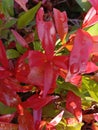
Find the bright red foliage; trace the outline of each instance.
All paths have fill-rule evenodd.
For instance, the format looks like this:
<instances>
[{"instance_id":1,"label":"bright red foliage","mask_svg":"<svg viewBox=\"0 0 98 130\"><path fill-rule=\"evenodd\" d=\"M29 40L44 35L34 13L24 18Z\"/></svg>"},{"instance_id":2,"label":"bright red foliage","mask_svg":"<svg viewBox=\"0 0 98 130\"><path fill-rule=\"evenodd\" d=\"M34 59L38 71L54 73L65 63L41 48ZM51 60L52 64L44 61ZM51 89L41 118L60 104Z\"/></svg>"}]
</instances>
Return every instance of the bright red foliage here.
<instances>
[{"instance_id":1,"label":"bright red foliage","mask_svg":"<svg viewBox=\"0 0 98 130\"><path fill-rule=\"evenodd\" d=\"M64 96L66 96L66 102L64 99L64 104L61 102L59 106L59 101L56 109L60 111L60 113L50 121L42 121L43 108L50 103L56 104L57 99L61 101L62 97L55 96L55 91L58 87L57 84L57 80L60 76L62 82L62 80L78 86L81 84L82 79L82 75L87 74L98 71L97 61L98 55L98 36L92 36L83 29L89 27L95 24L98 20L98 16L97 12L98 12L97 0L89 0L93 7L89 10L84 19L83 23L82 28L78 29L75 33L70 36L67 36L68 30L68 20L66 12L61 12L57 9L53 8L53 10L49 12L45 12L44 5L46 2L46 0L42 0L42 5L44 6L39 9L36 15L35 23L36 20L36 30L38 35L37 40L41 41L42 49L38 50L34 50L34 44L32 43L36 39L31 29L28 36L26 33L24 37L21 36L22 31L15 28L10 30L16 39L19 44L23 47L22 49L26 48L26 51L22 54L19 53L19 57L10 59L6 53L6 49L10 49L14 50L14 48L17 53L19 48L16 47L16 43L14 40L14 44L15 45L11 46L11 41L6 48L0 39L0 102L7 106L16 108L16 112L12 114L2 115L0 117L0 129L4 129L4 124L6 129L33 130L42 130L44 127L47 130L56 130L56 127L63 117L65 111L62 106L66 107L66 110L73 114L76 118L67 118L67 123L74 121L81 123L82 121L82 107L81 98L71 91L71 88L65 89L66 92ZM62 44L66 41L68 46L70 41L72 49L70 49L69 54L63 53L65 54L54 53L57 48L56 42L59 38ZM26 3L28 3L28 0L15 0L15 2L19 4L21 8L27 11ZM21 94L24 96L27 91L27 93L31 92L31 95L23 101ZM12 124L12 120L17 117L17 124ZM95 120L98 121L98 117L97 112L94 116ZM36 89L33 93L34 86ZM35 2L40 2L37 0L35 0ZM31 42L33 47L31 47ZM65 44L63 45L67 48ZM30 35L30 39L28 38ZM27 15L28 17L28 11Z\"/></svg>"}]
</instances>

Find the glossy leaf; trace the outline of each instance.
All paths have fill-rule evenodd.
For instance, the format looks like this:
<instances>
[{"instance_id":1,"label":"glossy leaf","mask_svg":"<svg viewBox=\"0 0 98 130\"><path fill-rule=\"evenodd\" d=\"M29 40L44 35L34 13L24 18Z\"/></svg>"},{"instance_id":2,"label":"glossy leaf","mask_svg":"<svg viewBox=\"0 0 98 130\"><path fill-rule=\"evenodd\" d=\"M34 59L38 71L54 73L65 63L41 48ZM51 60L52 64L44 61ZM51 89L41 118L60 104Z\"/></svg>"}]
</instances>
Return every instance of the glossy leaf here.
<instances>
[{"instance_id":1,"label":"glossy leaf","mask_svg":"<svg viewBox=\"0 0 98 130\"><path fill-rule=\"evenodd\" d=\"M18 21L17 22L17 27L20 29L25 27L26 26L34 19L35 15L41 4L40 1L38 4L29 10L19 17Z\"/></svg>"},{"instance_id":2,"label":"glossy leaf","mask_svg":"<svg viewBox=\"0 0 98 130\"><path fill-rule=\"evenodd\" d=\"M47 57L52 58L52 57L54 53L54 49L56 40L56 34L54 25L52 21L44 21L43 19L44 13L43 8L40 8L37 14L36 18L37 28L39 39L41 40L43 49L45 50Z\"/></svg>"},{"instance_id":3,"label":"glossy leaf","mask_svg":"<svg viewBox=\"0 0 98 130\"><path fill-rule=\"evenodd\" d=\"M98 13L98 1L96 0L88 0L96 10Z\"/></svg>"},{"instance_id":4,"label":"glossy leaf","mask_svg":"<svg viewBox=\"0 0 98 130\"><path fill-rule=\"evenodd\" d=\"M1 40L0 41L0 63L6 68L8 68L8 62L5 49Z\"/></svg>"},{"instance_id":5,"label":"glossy leaf","mask_svg":"<svg viewBox=\"0 0 98 130\"><path fill-rule=\"evenodd\" d=\"M92 7L88 12L85 17L83 23L82 27L84 28L87 27L91 26L98 22L98 15L96 14L96 10Z\"/></svg>"},{"instance_id":6,"label":"glossy leaf","mask_svg":"<svg viewBox=\"0 0 98 130\"><path fill-rule=\"evenodd\" d=\"M64 110L60 112L55 118L51 120L49 124L53 125L51 126L56 126L61 120L63 116L64 112Z\"/></svg>"},{"instance_id":7,"label":"glossy leaf","mask_svg":"<svg viewBox=\"0 0 98 130\"><path fill-rule=\"evenodd\" d=\"M19 4L21 7L22 8L26 11L27 11L26 2L27 4L28 0L15 0L15 2Z\"/></svg>"},{"instance_id":8,"label":"glossy leaf","mask_svg":"<svg viewBox=\"0 0 98 130\"><path fill-rule=\"evenodd\" d=\"M7 58L10 59L18 58L20 55L20 53L14 49L8 49L6 53L7 53Z\"/></svg>"},{"instance_id":9,"label":"glossy leaf","mask_svg":"<svg viewBox=\"0 0 98 130\"><path fill-rule=\"evenodd\" d=\"M28 45L24 38L16 31L12 29L13 30L11 30L17 41L24 47L28 48Z\"/></svg>"},{"instance_id":10,"label":"glossy leaf","mask_svg":"<svg viewBox=\"0 0 98 130\"><path fill-rule=\"evenodd\" d=\"M58 33L61 40L63 41L68 31L67 17L67 16L66 12L61 12L58 10L54 8L53 10L54 14L53 14L55 22L56 29Z\"/></svg>"},{"instance_id":11,"label":"glossy leaf","mask_svg":"<svg viewBox=\"0 0 98 130\"><path fill-rule=\"evenodd\" d=\"M76 34L76 36L74 40L74 45L72 50L70 54L69 65L70 70L69 71L66 78L66 81L68 81L72 75L78 74L81 73L85 73L87 64L89 59L90 53L92 52L93 46L93 40L91 36L86 32L80 29L79 29ZM82 54L84 55L81 55Z\"/></svg>"},{"instance_id":12,"label":"glossy leaf","mask_svg":"<svg viewBox=\"0 0 98 130\"><path fill-rule=\"evenodd\" d=\"M81 98L75 95L73 92L69 91L67 94L66 101L66 109L74 115L75 115L76 119L80 122L82 122L82 115L81 102Z\"/></svg>"}]
</instances>

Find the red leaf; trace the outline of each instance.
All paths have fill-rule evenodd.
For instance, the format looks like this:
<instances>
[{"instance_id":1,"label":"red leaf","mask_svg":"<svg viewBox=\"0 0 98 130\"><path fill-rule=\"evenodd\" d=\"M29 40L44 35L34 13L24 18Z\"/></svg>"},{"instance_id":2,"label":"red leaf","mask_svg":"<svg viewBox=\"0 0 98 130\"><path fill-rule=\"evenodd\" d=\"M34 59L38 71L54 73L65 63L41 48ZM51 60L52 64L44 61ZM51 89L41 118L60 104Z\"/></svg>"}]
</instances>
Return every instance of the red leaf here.
<instances>
[{"instance_id":1,"label":"red leaf","mask_svg":"<svg viewBox=\"0 0 98 130\"><path fill-rule=\"evenodd\" d=\"M69 56L54 56L53 58L53 62L55 65L56 66L63 69L67 70L68 68L68 64Z\"/></svg>"},{"instance_id":2,"label":"red leaf","mask_svg":"<svg viewBox=\"0 0 98 130\"><path fill-rule=\"evenodd\" d=\"M5 49L1 40L0 41L0 63L6 68L8 68L8 59L7 58Z\"/></svg>"},{"instance_id":3,"label":"red leaf","mask_svg":"<svg viewBox=\"0 0 98 130\"><path fill-rule=\"evenodd\" d=\"M42 65L47 61L46 56L46 55L38 51L29 51L28 56L29 63L30 67L31 68L35 66L41 66Z\"/></svg>"},{"instance_id":4,"label":"red leaf","mask_svg":"<svg viewBox=\"0 0 98 130\"><path fill-rule=\"evenodd\" d=\"M0 116L0 122L4 122L9 123L11 122L15 115L16 114L6 114L8 115L4 115Z\"/></svg>"},{"instance_id":5,"label":"red leaf","mask_svg":"<svg viewBox=\"0 0 98 130\"><path fill-rule=\"evenodd\" d=\"M24 47L28 48L28 45L24 38L16 31L12 29L13 30L11 30L17 41Z\"/></svg>"},{"instance_id":6,"label":"red leaf","mask_svg":"<svg viewBox=\"0 0 98 130\"><path fill-rule=\"evenodd\" d=\"M96 10L98 13L98 1L96 0L88 0Z\"/></svg>"},{"instance_id":7,"label":"red leaf","mask_svg":"<svg viewBox=\"0 0 98 130\"><path fill-rule=\"evenodd\" d=\"M91 36L86 32L80 29L79 29L76 34L76 36L74 40L74 45L72 50L70 54L69 65L69 71L66 78L66 81L69 81L70 79L74 74L85 73L87 64L89 59L90 54L92 51L93 45L93 41Z\"/></svg>"},{"instance_id":8,"label":"red leaf","mask_svg":"<svg viewBox=\"0 0 98 130\"><path fill-rule=\"evenodd\" d=\"M20 104L20 99L15 90L16 89L13 83L12 84L6 79L2 80L0 82L0 101L4 103L5 105L12 106L16 106L19 102Z\"/></svg>"},{"instance_id":9,"label":"red leaf","mask_svg":"<svg viewBox=\"0 0 98 130\"><path fill-rule=\"evenodd\" d=\"M63 116L64 112L64 110L60 112L55 118L51 120L49 124L53 126L56 126L61 120Z\"/></svg>"},{"instance_id":10,"label":"red leaf","mask_svg":"<svg viewBox=\"0 0 98 130\"><path fill-rule=\"evenodd\" d=\"M51 63L46 63L45 68L44 79L44 83L43 96L44 98L46 96L48 92L51 88L51 87L55 85L57 77L57 70L56 72L53 68L53 64L52 66Z\"/></svg>"},{"instance_id":11,"label":"red leaf","mask_svg":"<svg viewBox=\"0 0 98 130\"><path fill-rule=\"evenodd\" d=\"M96 11L93 7L91 8L90 9L86 15L84 19L82 27L84 28L87 27L91 26L98 22L98 14L97 16Z\"/></svg>"},{"instance_id":12,"label":"red leaf","mask_svg":"<svg viewBox=\"0 0 98 130\"><path fill-rule=\"evenodd\" d=\"M21 7L22 8L26 11L27 11L26 2L27 4L28 0L15 0L15 2L19 4Z\"/></svg>"},{"instance_id":13,"label":"red leaf","mask_svg":"<svg viewBox=\"0 0 98 130\"><path fill-rule=\"evenodd\" d=\"M19 125L19 130L34 130L34 124L33 117L27 110L23 110L23 115L19 115L18 119Z\"/></svg>"},{"instance_id":14,"label":"red leaf","mask_svg":"<svg viewBox=\"0 0 98 130\"><path fill-rule=\"evenodd\" d=\"M17 130L18 129L18 125L16 124L9 123L1 122L0 123L0 130Z\"/></svg>"},{"instance_id":15,"label":"red leaf","mask_svg":"<svg viewBox=\"0 0 98 130\"><path fill-rule=\"evenodd\" d=\"M74 93L70 91L67 93L66 102L66 109L74 115L75 115L75 116L79 122L82 122L82 115L81 102L81 98L74 94Z\"/></svg>"},{"instance_id":16,"label":"red leaf","mask_svg":"<svg viewBox=\"0 0 98 130\"><path fill-rule=\"evenodd\" d=\"M12 76L11 72L0 66L0 79L9 78L7 77Z\"/></svg>"},{"instance_id":17,"label":"red leaf","mask_svg":"<svg viewBox=\"0 0 98 130\"><path fill-rule=\"evenodd\" d=\"M46 54L49 59L51 59L53 57L55 44L56 40L56 34L54 25L52 21L44 21L43 19L44 13L43 8L40 8L38 12L36 17L37 29L39 37L40 41L41 39L43 49L44 49Z\"/></svg>"},{"instance_id":18,"label":"red leaf","mask_svg":"<svg viewBox=\"0 0 98 130\"><path fill-rule=\"evenodd\" d=\"M98 70L98 66L96 65L92 62L88 62L86 69L86 73L90 73L94 72Z\"/></svg>"},{"instance_id":19,"label":"red leaf","mask_svg":"<svg viewBox=\"0 0 98 130\"><path fill-rule=\"evenodd\" d=\"M31 108L37 110L39 110L47 104L54 99L55 99L55 96L47 96L44 98L38 95L34 95L32 96L22 103L22 106L25 108Z\"/></svg>"},{"instance_id":20,"label":"red leaf","mask_svg":"<svg viewBox=\"0 0 98 130\"><path fill-rule=\"evenodd\" d=\"M65 37L68 31L67 17L67 15L65 11L64 12L60 12L59 10L54 8L53 11L54 14L53 14L55 22L56 29L58 33L61 40L63 40Z\"/></svg>"}]
</instances>

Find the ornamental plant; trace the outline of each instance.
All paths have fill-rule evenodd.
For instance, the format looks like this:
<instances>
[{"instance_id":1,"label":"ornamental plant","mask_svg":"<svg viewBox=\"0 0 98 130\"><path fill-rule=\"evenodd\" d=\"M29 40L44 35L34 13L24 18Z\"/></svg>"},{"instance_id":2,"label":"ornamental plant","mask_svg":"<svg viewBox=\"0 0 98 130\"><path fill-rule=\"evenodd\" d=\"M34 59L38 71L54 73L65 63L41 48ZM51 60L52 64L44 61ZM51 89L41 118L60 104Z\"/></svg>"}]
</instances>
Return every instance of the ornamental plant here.
<instances>
[{"instance_id":1,"label":"ornamental plant","mask_svg":"<svg viewBox=\"0 0 98 130\"><path fill-rule=\"evenodd\" d=\"M86 130L88 126L94 130L98 130L98 62L98 4L97 0L90 0L86 1L86 5L90 5L88 9L83 16L78 26L72 25L74 28L70 29L69 23L69 19L66 11L60 11L59 9L55 8L53 2L49 0L41 0L43 1L35 0L2 0L0 3L0 130L72 130ZM82 2L76 1L82 7Z\"/></svg>"}]
</instances>

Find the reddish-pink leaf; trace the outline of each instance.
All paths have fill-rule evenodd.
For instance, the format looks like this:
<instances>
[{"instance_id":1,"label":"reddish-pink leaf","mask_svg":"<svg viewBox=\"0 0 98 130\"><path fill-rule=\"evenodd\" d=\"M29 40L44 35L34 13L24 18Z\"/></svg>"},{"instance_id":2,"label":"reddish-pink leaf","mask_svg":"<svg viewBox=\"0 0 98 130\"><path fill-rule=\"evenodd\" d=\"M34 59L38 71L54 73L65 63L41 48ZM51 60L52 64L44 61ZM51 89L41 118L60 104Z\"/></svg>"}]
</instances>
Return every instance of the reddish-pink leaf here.
<instances>
[{"instance_id":1,"label":"reddish-pink leaf","mask_svg":"<svg viewBox=\"0 0 98 130\"><path fill-rule=\"evenodd\" d=\"M6 68L8 68L8 59L7 58L5 49L1 40L0 41L0 63Z\"/></svg>"},{"instance_id":2,"label":"reddish-pink leaf","mask_svg":"<svg viewBox=\"0 0 98 130\"><path fill-rule=\"evenodd\" d=\"M96 10L98 13L98 1L96 0L88 0Z\"/></svg>"},{"instance_id":3,"label":"reddish-pink leaf","mask_svg":"<svg viewBox=\"0 0 98 130\"><path fill-rule=\"evenodd\" d=\"M31 108L37 110L39 110L51 101L57 97L53 96L47 96L44 98L38 95L34 95L32 96L22 103L22 106L26 108Z\"/></svg>"},{"instance_id":4,"label":"reddish-pink leaf","mask_svg":"<svg viewBox=\"0 0 98 130\"><path fill-rule=\"evenodd\" d=\"M76 34L76 36L74 40L74 43L73 48L70 55L69 64L69 71L66 78L66 81L69 81L70 79L74 74L85 73L87 64L89 59L90 54L92 51L93 45L93 41L91 36L86 32L80 29L79 29Z\"/></svg>"},{"instance_id":5,"label":"reddish-pink leaf","mask_svg":"<svg viewBox=\"0 0 98 130\"><path fill-rule=\"evenodd\" d=\"M24 38L16 31L12 29L13 30L11 30L17 41L24 47L28 48L28 45Z\"/></svg>"},{"instance_id":6,"label":"reddish-pink leaf","mask_svg":"<svg viewBox=\"0 0 98 130\"><path fill-rule=\"evenodd\" d=\"M98 70L98 66L96 65L92 62L88 62L86 69L86 73L90 73L94 72Z\"/></svg>"},{"instance_id":7,"label":"reddish-pink leaf","mask_svg":"<svg viewBox=\"0 0 98 130\"><path fill-rule=\"evenodd\" d=\"M16 114L6 114L8 115L4 115L0 116L0 122L4 122L9 123L11 122L15 115Z\"/></svg>"},{"instance_id":8,"label":"reddish-pink leaf","mask_svg":"<svg viewBox=\"0 0 98 130\"><path fill-rule=\"evenodd\" d=\"M21 116L20 114L18 118L19 126L19 130L36 130L34 128L34 124L33 117L27 110L23 110L23 114Z\"/></svg>"},{"instance_id":9,"label":"reddish-pink leaf","mask_svg":"<svg viewBox=\"0 0 98 130\"><path fill-rule=\"evenodd\" d=\"M64 110L62 111L53 119L48 123L52 125L52 126L56 126L61 120L63 116L64 112Z\"/></svg>"},{"instance_id":10,"label":"reddish-pink leaf","mask_svg":"<svg viewBox=\"0 0 98 130\"><path fill-rule=\"evenodd\" d=\"M82 122L82 113L81 102L81 98L74 94L74 93L70 91L67 93L66 102L66 109L74 115L75 115L75 116L79 122Z\"/></svg>"},{"instance_id":11,"label":"reddish-pink leaf","mask_svg":"<svg viewBox=\"0 0 98 130\"><path fill-rule=\"evenodd\" d=\"M55 22L56 29L58 33L61 40L63 40L65 37L67 33L68 29L67 16L66 12L64 11L65 12L60 12L59 10L54 8L53 11L54 14L53 14Z\"/></svg>"},{"instance_id":12,"label":"reddish-pink leaf","mask_svg":"<svg viewBox=\"0 0 98 130\"><path fill-rule=\"evenodd\" d=\"M44 49L47 56L47 57L51 59L53 57L55 44L56 40L56 34L54 25L52 21L51 20L49 21L44 21L44 20L43 16L44 18L44 13L43 8L40 8L36 16L37 32L38 30L39 39L41 40L43 49Z\"/></svg>"},{"instance_id":13,"label":"reddish-pink leaf","mask_svg":"<svg viewBox=\"0 0 98 130\"><path fill-rule=\"evenodd\" d=\"M0 122L0 130L17 130L18 129L18 125L16 124L8 123L4 122Z\"/></svg>"},{"instance_id":14,"label":"reddish-pink leaf","mask_svg":"<svg viewBox=\"0 0 98 130\"><path fill-rule=\"evenodd\" d=\"M88 27L94 25L97 21L98 23L98 16L96 14L96 9L95 11L94 7L90 8L90 9L86 15L83 21L83 25L82 26L83 28Z\"/></svg>"},{"instance_id":15,"label":"reddish-pink leaf","mask_svg":"<svg viewBox=\"0 0 98 130\"><path fill-rule=\"evenodd\" d=\"M98 113L94 113L93 115L96 122L97 121L98 123Z\"/></svg>"},{"instance_id":16,"label":"reddish-pink leaf","mask_svg":"<svg viewBox=\"0 0 98 130\"><path fill-rule=\"evenodd\" d=\"M15 2L21 6L21 8L25 10L26 12L28 10L26 6L26 3L29 1L27 0L15 0Z\"/></svg>"}]
</instances>

